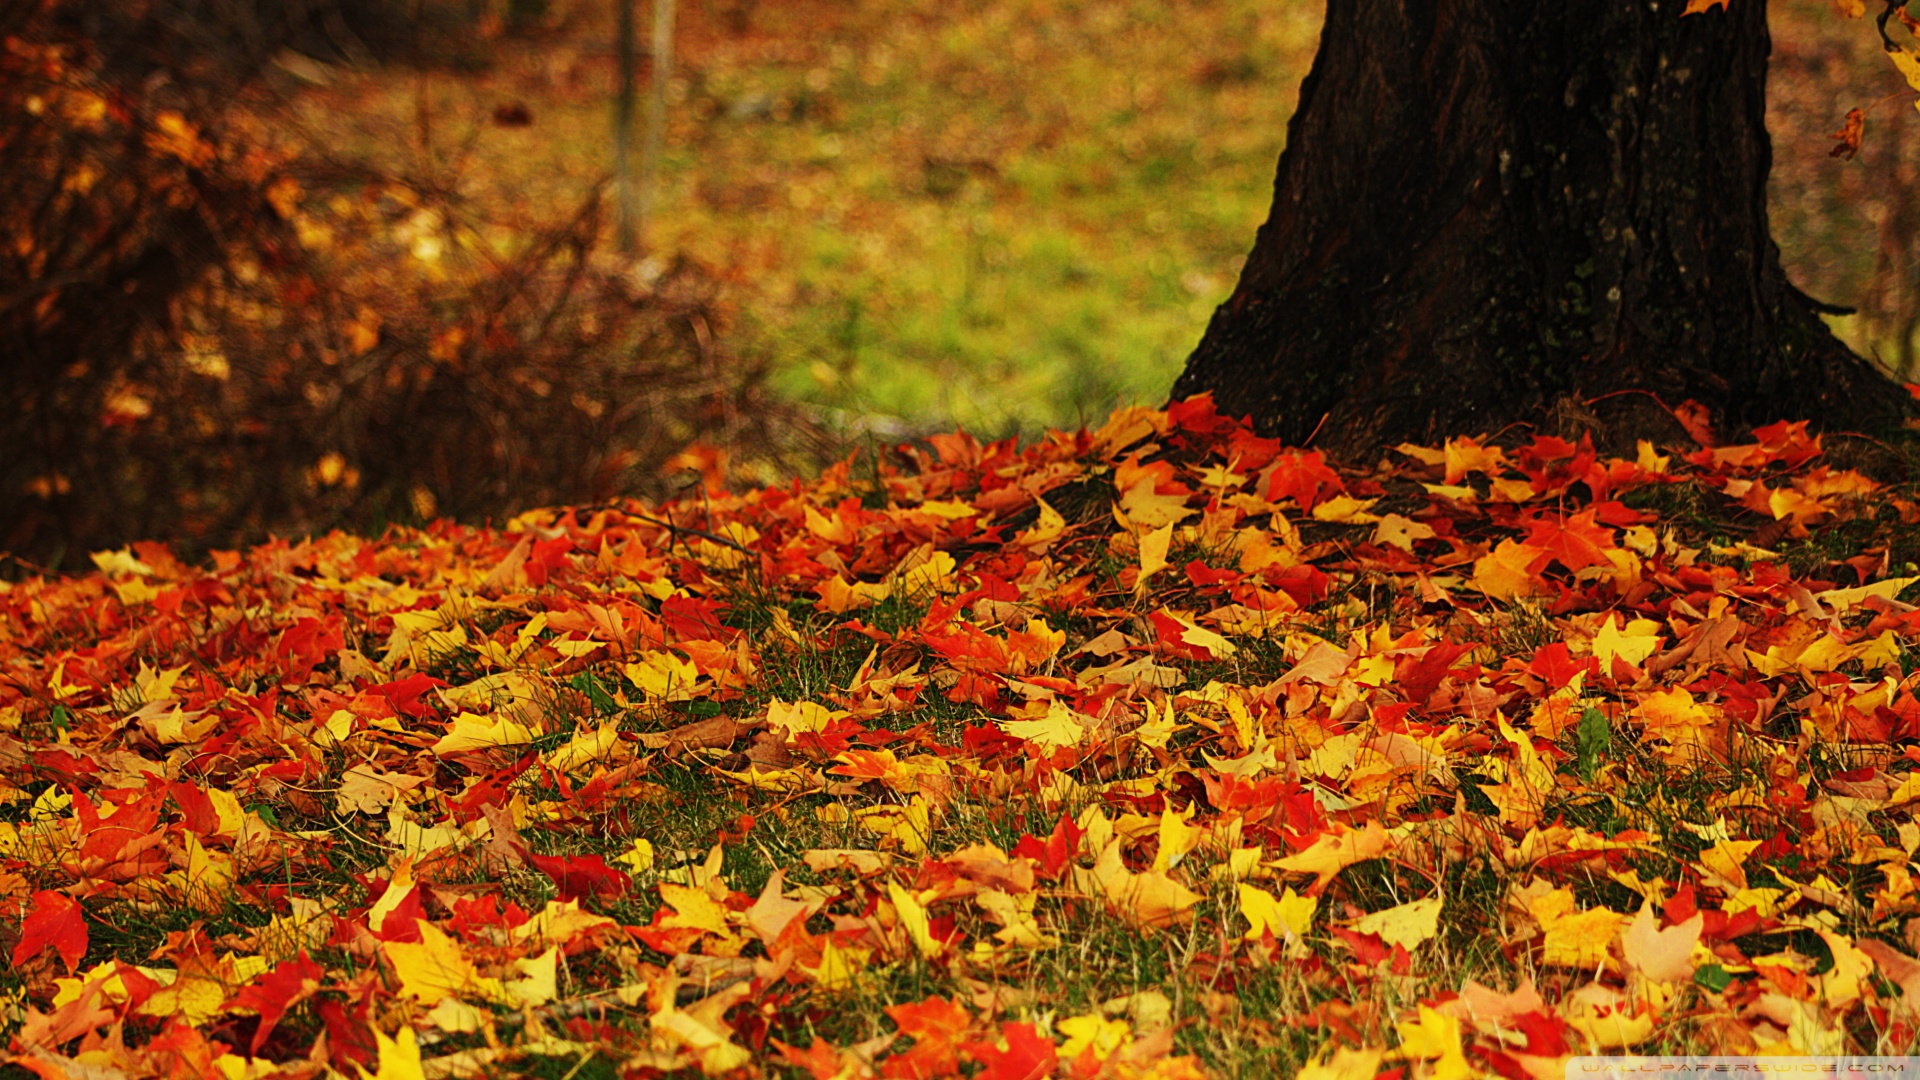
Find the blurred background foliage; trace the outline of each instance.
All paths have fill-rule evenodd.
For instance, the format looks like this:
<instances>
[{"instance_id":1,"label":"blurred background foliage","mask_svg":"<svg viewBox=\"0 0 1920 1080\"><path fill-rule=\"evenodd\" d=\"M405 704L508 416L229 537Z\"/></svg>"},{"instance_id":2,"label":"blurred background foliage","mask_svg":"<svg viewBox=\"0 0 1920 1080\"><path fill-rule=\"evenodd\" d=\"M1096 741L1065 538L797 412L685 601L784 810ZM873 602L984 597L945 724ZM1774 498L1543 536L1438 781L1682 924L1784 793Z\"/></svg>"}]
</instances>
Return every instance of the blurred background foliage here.
<instances>
[{"instance_id":1,"label":"blurred background foliage","mask_svg":"<svg viewBox=\"0 0 1920 1080\"><path fill-rule=\"evenodd\" d=\"M693 465L765 481L860 447L960 425L990 436L1095 420L1119 402L1159 400L1235 276L1269 203L1274 162L1319 30L1319 4L1247 0L780 0L682 0L657 208L637 257L613 252L607 191L615 0L26 0L0 11L0 219L0 356L12 405L0 419L0 546L28 565L75 564L75 553L150 535L197 549L322 528L503 515L532 504L671 492ZM1792 274L1815 297L1860 309L1838 326L1856 347L1907 373L1920 320L1914 149L1920 127L1904 97L1873 108L1857 160L1827 156L1844 113L1902 88L1867 24L1842 19L1822 0L1774 4L1775 228Z\"/></svg>"}]
</instances>

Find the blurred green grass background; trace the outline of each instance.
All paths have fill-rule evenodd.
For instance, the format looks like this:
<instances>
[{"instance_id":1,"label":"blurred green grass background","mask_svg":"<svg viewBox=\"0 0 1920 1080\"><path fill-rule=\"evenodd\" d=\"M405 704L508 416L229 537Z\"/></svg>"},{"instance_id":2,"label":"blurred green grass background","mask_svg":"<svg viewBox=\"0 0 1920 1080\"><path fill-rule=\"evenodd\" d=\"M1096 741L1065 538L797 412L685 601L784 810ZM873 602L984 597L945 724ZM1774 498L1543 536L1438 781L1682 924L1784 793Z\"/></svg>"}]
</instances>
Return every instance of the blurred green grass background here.
<instances>
[{"instance_id":1,"label":"blurred green grass background","mask_svg":"<svg viewBox=\"0 0 1920 1080\"><path fill-rule=\"evenodd\" d=\"M733 343L774 361L776 387L842 434L923 432L960 425L991 436L1092 421L1120 403L1160 402L1215 306L1226 296L1269 204L1275 159L1322 20L1319 3L1266 0L965 0L937 5L906 0L682 0L666 150L646 252L633 271L644 279L677 255L696 259L726 280ZM543 32L493 43L478 70L344 72L300 99L309 132L363 153L410 146L416 165L477 202L535 214L579 199L607 177L613 64L611 4L551 0ZM1776 226L1791 270L1811 294L1864 309L1841 327L1855 345L1898 364L1915 328L1901 313L1914 292L1913 251L1889 251L1886 236L1900 208L1901 140L1878 110L1860 162L1828 159L1826 138L1850 105L1869 103L1899 85L1864 22L1845 22L1816 0L1775 5ZM503 104L525 105L532 124L501 127L488 119Z\"/></svg>"}]
</instances>

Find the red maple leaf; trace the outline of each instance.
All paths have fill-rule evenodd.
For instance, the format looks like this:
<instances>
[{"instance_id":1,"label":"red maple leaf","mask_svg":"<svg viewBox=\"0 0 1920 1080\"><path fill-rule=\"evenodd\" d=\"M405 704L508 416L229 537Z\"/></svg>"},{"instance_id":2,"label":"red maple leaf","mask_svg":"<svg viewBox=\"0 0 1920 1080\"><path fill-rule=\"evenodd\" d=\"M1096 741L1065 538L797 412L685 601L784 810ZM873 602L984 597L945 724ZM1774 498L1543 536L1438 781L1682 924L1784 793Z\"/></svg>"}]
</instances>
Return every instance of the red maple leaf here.
<instances>
[{"instance_id":1,"label":"red maple leaf","mask_svg":"<svg viewBox=\"0 0 1920 1080\"><path fill-rule=\"evenodd\" d=\"M738 633L722 625L721 620L730 609L724 602L703 598L672 596L663 601L660 612L661 621L674 640L726 640Z\"/></svg>"},{"instance_id":2,"label":"red maple leaf","mask_svg":"<svg viewBox=\"0 0 1920 1080\"><path fill-rule=\"evenodd\" d=\"M317 991L325 980L325 970L302 950L296 959L282 962L255 982L241 989L233 998L228 1006L249 1008L259 1013L259 1023L251 1042L250 1053L256 1057L285 1012Z\"/></svg>"},{"instance_id":3,"label":"red maple leaf","mask_svg":"<svg viewBox=\"0 0 1920 1080\"><path fill-rule=\"evenodd\" d=\"M964 1008L944 998L929 997L918 1003L887 1006L885 1011L894 1021L902 1034L913 1038L916 1043L908 1050L882 1062L882 1075L893 1080L922 1080L953 1075L958 1071L959 1042L971 1023L971 1016Z\"/></svg>"},{"instance_id":4,"label":"red maple leaf","mask_svg":"<svg viewBox=\"0 0 1920 1080\"><path fill-rule=\"evenodd\" d=\"M1066 869L1071 862L1083 831L1069 816L1063 814L1045 842L1029 834L1022 836L1013 851L1014 856L1030 858L1036 862L1042 875L1056 880Z\"/></svg>"},{"instance_id":5,"label":"red maple leaf","mask_svg":"<svg viewBox=\"0 0 1920 1080\"><path fill-rule=\"evenodd\" d=\"M345 646L344 634L336 619L331 623L318 618L308 617L300 619L282 633L275 649L275 653L290 681L304 681L314 668L329 659Z\"/></svg>"},{"instance_id":6,"label":"red maple leaf","mask_svg":"<svg viewBox=\"0 0 1920 1080\"><path fill-rule=\"evenodd\" d=\"M770 1041L787 1064L804 1069L816 1080L832 1080L842 1074L843 1066L834 1044L824 1039L817 1038L803 1050L775 1039Z\"/></svg>"},{"instance_id":7,"label":"red maple leaf","mask_svg":"<svg viewBox=\"0 0 1920 1080\"><path fill-rule=\"evenodd\" d=\"M1433 694L1452 667L1455 661L1472 650L1473 645L1443 641L1430 646L1420 657L1401 660L1396 671L1395 685L1406 701L1424 705Z\"/></svg>"},{"instance_id":8,"label":"red maple leaf","mask_svg":"<svg viewBox=\"0 0 1920 1080\"><path fill-rule=\"evenodd\" d=\"M432 707L420 700L429 689L448 686L445 681L423 673L416 672L401 679L369 688L367 693L384 697L396 714L414 718L423 717Z\"/></svg>"},{"instance_id":9,"label":"red maple leaf","mask_svg":"<svg viewBox=\"0 0 1920 1080\"><path fill-rule=\"evenodd\" d=\"M1591 508L1562 520L1545 516L1530 523L1527 544L1545 549L1567 569L1577 571L1586 567L1612 565L1605 551L1615 546L1615 536L1612 530L1595 524L1595 511Z\"/></svg>"},{"instance_id":10,"label":"red maple leaf","mask_svg":"<svg viewBox=\"0 0 1920 1080\"><path fill-rule=\"evenodd\" d=\"M62 960L71 975L88 948L88 932L80 905L68 896L51 890L40 890L33 895L29 914L24 921L21 937L11 956L11 965L16 968L51 947Z\"/></svg>"},{"instance_id":11,"label":"red maple leaf","mask_svg":"<svg viewBox=\"0 0 1920 1080\"><path fill-rule=\"evenodd\" d=\"M601 855L571 856L544 856L523 850L524 858L554 881L562 903L588 896L603 900L613 900L625 895L632 884L627 875L610 867Z\"/></svg>"},{"instance_id":12,"label":"red maple leaf","mask_svg":"<svg viewBox=\"0 0 1920 1080\"><path fill-rule=\"evenodd\" d=\"M568 555L574 548L574 543L569 537L561 536L550 540L536 541L524 566L524 570L530 583L537 586L546 584L551 573L568 565Z\"/></svg>"},{"instance_id":13,"label":"red maple leaf","mask_svg":"<svg viewBox=\"0 0 1920 1080\"><path fill-rule=\"evenodd\" d=\"M1008 1047L1003 1051L991 1041L984 1040L967 1044L962 1048L976 1061L985 1066L974 1080L1038 1080L1051 1074L1057 1062L1057 1052L1054 1042L1039 1034L1033 1024L1008 1022L1002 1025L1001 1035Z\"/></svg>"},{"instance_id":14,"label":"red maple leaf","mask_svg":"<svg viewBox=\"0 0 1920 1080\"><path fill-rule=\"evenodd\" d=\"M1293 498L1302 511L1310 511L1319 502L1345 491L1344 481L1326 464L1322 452L1313 451L1304 453L1285 453L1277 457L1268 478L1265 496L1268 501L1277 502L1285 498Z\"/></svg>"}]
</instances>

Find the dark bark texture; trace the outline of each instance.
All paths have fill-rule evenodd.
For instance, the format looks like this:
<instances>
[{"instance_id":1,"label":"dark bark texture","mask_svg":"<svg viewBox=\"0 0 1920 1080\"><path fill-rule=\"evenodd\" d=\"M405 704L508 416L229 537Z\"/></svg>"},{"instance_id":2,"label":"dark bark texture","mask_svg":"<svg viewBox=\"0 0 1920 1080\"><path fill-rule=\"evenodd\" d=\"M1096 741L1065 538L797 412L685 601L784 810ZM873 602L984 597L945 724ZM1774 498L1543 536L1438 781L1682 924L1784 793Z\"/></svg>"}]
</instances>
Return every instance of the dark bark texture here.
<instances>
[{"instance_id":1,"label":"dark bark texture","mask_svg":"<svg viewBox=\"0 0 1920 1080\"><path fill-rule=\"evenodd\" d=\"M1763 0L1733 0L1727 9L1683 17L1678 0L1329 0L1319 53L1305 82L1278 169L1273 206L1232 296L1218 309L1173 393L1212 391L1223 410L1252 416L1266 432L1353 456L1406 437L1423 440L1575 415L1596 424L1696 398L1727 428L1781 418L1813 418L1829 428L1880 427L1907 410L1906 395L1828 333L1813 302L1787 281L1766 221L1766 181L1772 157L1763 114L1769 40Z\"/></svg>"}]
</instances>

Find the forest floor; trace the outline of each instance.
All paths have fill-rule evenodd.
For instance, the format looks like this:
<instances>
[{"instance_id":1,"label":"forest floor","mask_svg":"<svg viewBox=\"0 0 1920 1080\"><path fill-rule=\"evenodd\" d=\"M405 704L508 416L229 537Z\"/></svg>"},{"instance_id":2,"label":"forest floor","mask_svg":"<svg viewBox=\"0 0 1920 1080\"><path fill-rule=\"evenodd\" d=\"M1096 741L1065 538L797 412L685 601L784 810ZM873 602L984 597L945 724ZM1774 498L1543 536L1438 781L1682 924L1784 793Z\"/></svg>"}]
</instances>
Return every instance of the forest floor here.
<instances>
[{"instance_id":1,"label":"forest floor","mask_svg":"<svg viewBox=\"0 0 1920 1080\"><path fill-rule=\"evenodd\" d=\"M16 1063L43 1075L311 1075L611 1077L667 1074L927 1077L1548 1077L1581 1052L1906 1053L1916 1044L1920 662L1915 494L1833 466L1801 424L1617 461L1548 437L1499 449L1467 438L1396 450L1362 473L1259 439L1198 400L1018 446L955 435L783 486L525 513L498 530L454 525L272 544L187 567L156 543L96 554L97 573L0 586L0 881L25 918L2 929Z\"/></svg>"},{"instance_id":2,"label":"forest floor","mask_svg":"<svg viewBox=\"0 0 1920 1080\"><path fill-rule=\"evenodd\" d=\"M848 432L923 433L960 427L995 435L1096 422L1118 404L1158 404L1215 307L1227 294L1267 208L1285 124L1316 45L1320 5L1221 0L1180 12L1146 0L991 0L932 6L908 0L845 3L692 0L682 3L662 173L640 277L675 258L691 258L726 281L741 350L772 361L780 391ZM294 112L309 144L390 164L503 223L553 220L603 186L611 168L612 28L601 7L556 2L551 30L450 48L452 62L432 71L326 69L329 85L303 89ZM1824 0L1778 6L1769 122L1775 134L1774 218L1790 273L1815 296L1864 310L1839 328L1854 347L1897 355L1892 331L1916 252L1878 245L1875 226L1905 204L1912 119L1896 107L1876 108L1861 159L1842 163L1827 156L1846 111L1902 86L1867 24L1835 18Z\"/></svg>"},{"instance_id":3,"label":"forest floor","mask_svg":"<svg viewBox=\"0 0 1920 1080\"><path fill-rule=\"evenodd\" d=\"M1267 203L1284 124L1317 37L1318 6L1220 0L1196 18L1147 0L1008 0L933 8L906 0L758 4L682 3L666 147L642 276L677 256L694 259L729 281L738 347L773 359L783 391L847 425L927 432L954 426L999 433L1096 422L1120 402L1160 398L1213 307L1224 298ZM302 91L295 114L315 144L385 162L449 188L503 220L531 220L577 204L609 177L613 51L605 13L555 5L574 15L548 34L496 43L480 71L330 73L331 85Z\"/></svg>"}]
</instances>

